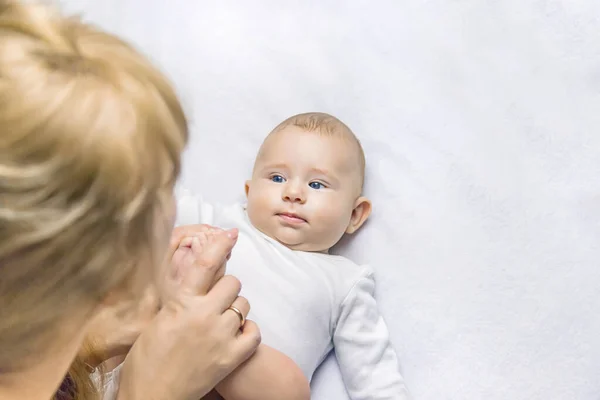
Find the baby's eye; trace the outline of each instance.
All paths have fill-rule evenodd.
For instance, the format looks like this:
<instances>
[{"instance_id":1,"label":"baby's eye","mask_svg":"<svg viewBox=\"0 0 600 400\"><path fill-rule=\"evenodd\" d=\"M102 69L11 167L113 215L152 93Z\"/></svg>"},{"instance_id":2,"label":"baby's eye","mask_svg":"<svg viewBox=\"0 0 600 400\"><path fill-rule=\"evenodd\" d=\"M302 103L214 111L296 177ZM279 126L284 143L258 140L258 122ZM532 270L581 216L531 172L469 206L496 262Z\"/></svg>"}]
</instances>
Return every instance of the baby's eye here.
<instances>
[{"instance_id":1,"label":"baby's eye","mask_svg":"<svg viewBox=\"0 0 600 400\"><path fill-rule=\"evenodd\" d=\"M319 182L312 182L308 184L310 185L309 186L314 189L322 189L326 186Z\"/></svg>"},{"instance_id":2,"label":"baby's eye","mask_svg":"<svg viewBox=\"0 0 600 400\"><path fill-rule=\"evenodd\" d=\"M285 179L280 175L273 175L271 178L272 181L276 183L281 183L285 182Z\"/></svg>"}]
</instances>

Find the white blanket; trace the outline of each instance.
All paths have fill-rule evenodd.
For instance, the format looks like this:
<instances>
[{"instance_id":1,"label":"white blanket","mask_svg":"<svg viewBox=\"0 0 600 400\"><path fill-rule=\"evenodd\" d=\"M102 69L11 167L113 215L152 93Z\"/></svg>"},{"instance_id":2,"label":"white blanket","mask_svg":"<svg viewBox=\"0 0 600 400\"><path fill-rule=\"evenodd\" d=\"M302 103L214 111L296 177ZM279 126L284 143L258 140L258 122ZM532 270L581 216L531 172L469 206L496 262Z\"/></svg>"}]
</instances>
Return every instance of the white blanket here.
<instances>
[{"instance_id":1,"label":"white blanket","mask_svg":"<svg viewBox=\"0 0 600 400\"><path fill-rule=\"evenodd\" d=\"M376 206L372 220L354 240L340 246L339 251L359 262L369 262L377 270L379 303L389 324L407 383L416 400L536 400L591 400L600 398L600 156L600 3L596 0L332 1L68 0L67 10L84 10L86 17L131 40L163 67L177 85L190 117L193 135L184 164L184 185L201 191L211 200L230 201L240 198L257 146L275 124L296 112L327 111L347 122L363 141L368 160L367 192ZM313 382L315 400L346 400L334 360L329 359Z\"/></svg>"}]
</instances>

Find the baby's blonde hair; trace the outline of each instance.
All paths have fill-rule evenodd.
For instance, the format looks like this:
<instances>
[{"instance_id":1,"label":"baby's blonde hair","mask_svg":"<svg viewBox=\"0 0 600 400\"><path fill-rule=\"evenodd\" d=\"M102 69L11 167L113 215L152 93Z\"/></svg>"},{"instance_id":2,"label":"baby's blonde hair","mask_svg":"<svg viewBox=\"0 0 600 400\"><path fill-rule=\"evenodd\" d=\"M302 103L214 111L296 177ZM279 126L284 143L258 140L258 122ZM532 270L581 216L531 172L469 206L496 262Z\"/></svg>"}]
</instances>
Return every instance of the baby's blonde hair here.
<instances>
[{"instance_id":1,"label":"baby's blonde hair","mask_svg":"<svg viewBox=\"0 0 600 400\"><path fill-rule=\"evenodd\" d=\"M187 121L172 86L146 59L121 40L74 19L63 17L52 8L38 4L0 0L0 368L0 372L24 368L47 350L65 324L85 317L112 292L118 290L135 293L138 273L153 274L152 267L162 261L164 245L155 239L170 228L173 186L179 174L180 156L187 140Z\"/></svg>"},{"instance_id":2,"label":"baby's blonde hair","mask_svg":"<svg viewBox=\"0 0 600 400\"><path fill-rule=\"evenodd\" d=\"M361 188L364 182L366 163L364 151L361 143L352 130L343 122L334 116L326 113L318 112L308 112L295 115L286 119L275 127L268 136L276 134L288 127L293 126L297 127L307 132L314 132L323 135L337 137L351 142L356 145L357 154L361 176Z\"/></svg>"}]
</instances>

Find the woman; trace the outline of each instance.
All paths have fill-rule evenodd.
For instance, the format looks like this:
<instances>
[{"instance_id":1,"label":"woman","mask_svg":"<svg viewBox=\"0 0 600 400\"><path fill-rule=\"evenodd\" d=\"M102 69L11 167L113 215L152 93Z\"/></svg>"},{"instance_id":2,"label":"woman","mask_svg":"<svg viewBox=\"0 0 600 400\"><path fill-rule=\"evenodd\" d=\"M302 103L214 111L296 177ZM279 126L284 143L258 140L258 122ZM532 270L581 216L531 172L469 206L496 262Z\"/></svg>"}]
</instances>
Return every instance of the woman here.
<instances>
[{"instance_id":1,"label":"woman","mask_svg":"<svg viewBox=\"0 0 600 400\"><path fill-rule=\"evenodd\" d=\"M173 89L161 74L125 43L75 20L63 18L45 6L0 0L0 399L49 399L56 391L94 320L108 308L117 309L126 319L154 279L164 273L163 263L173 223L173 186L179 172L180 155L187 139L187 122ZM123 399L180 399L199 398L252 354L260 339L256 326L248 321L240 333L236 333L240 321L236 313L227 309L235 302L241 286L234 278L221 279L209 290L213 275L220 268L236 239L223 235L208 255L203 267L189 272L176 295L161 310L136 341L123 368L120 395Z\"/></svg>"}]
</instances>

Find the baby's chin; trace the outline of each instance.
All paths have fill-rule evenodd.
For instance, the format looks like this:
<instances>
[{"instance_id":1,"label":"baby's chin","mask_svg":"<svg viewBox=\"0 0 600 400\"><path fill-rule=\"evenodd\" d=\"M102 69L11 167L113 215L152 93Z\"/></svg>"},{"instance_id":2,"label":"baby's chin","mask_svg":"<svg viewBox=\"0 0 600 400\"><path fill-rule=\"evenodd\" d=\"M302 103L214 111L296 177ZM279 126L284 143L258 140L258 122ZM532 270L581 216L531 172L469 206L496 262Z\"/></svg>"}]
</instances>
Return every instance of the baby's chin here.
<instances>
[{"instance_id":1,"label":"baby's chin","mask_svg":"<svg viewBox=\"0 0 600 400\"><path fill-rule=\"evenodd\" d=\"M272 237L280 243L285 246L292 250L298 251L313 252L317 252L328 253L329 247L324 246L316 243L312 243L305 241L300 238L294 237L289 237L293 235L277 235Z\"/></svg>"}]
</instances>

